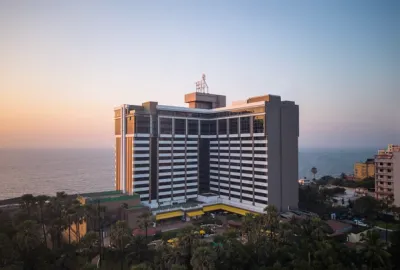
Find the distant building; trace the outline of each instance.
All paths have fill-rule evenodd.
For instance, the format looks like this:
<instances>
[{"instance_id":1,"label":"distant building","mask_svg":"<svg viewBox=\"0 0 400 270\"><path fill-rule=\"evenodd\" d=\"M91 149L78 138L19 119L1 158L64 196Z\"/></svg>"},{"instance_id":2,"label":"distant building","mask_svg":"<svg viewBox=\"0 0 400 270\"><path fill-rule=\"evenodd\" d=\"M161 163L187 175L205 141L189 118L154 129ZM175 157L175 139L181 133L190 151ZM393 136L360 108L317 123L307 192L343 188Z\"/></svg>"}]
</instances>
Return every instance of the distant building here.
<instances>
[{"instance_id":1,"label":"distant building","mask_svg":"<svg viewBox=\"0 0 400 270\"><path fill-rule=\"evenodd\" d=\"M309 185L313 182L305 177L303 179L299 179L298 181L300 185L305 186L305 185Z\"/></svg>"},{"instance_id":2,"label":"distant building","mask_svg":"<svg viewBox=\"0 0 400 270\"><path fill-rule=\"evenodd\" d=\"M364 179L368 177L374 177L375 175L375 164L374 159L368 159L364 162L358 162L354 164L354 174L355 180L360 180Z\"/></svg>"},{"instance_id":3,"label":"distant building","mask_svg":"<svg viewBox=\"0 0 400 270\"><path fill-rule=\"evenodd\" d=\"M333 231L333 234L341 234L346 233L352 230L352 226L353 225L349 224L334 220L328 220L326 222Z\"/></svg>"},{"instance_id":4,"label":"distant building","mask_svg":"<svg viewBox=\"0 0 400 270\"><path fill-rule=\"evenodd\" d=\"M379 150L377 155L375 157L375 195L377 199L386 199L393 200L393 204L400 207L400 145L388 145L388 148L385 150Z\"/></svg>"},{"instance_id":5,"label":"distant building","mask_svg":"<svg viewBox=\"0 0 400 270\"><path fill-rule=\"evenodd\" d=\"M89 231L98 231L99 226L98 223L97 208L101 207L105 209L104 215L106 218L102 223L103 236L108 233L110 225L111 225L118 220L123 220L127 221L129 226L133 228L137 225L138 216L149 209L141 204L140 198L138 194L124 194L120 191L105 191L101 192L86 193L78 195L77 200L83 205L91 205L93 210L91 220L81 220L78 225L74 222L72 223L70 230L66 229L63 233L63 236L66 241L77 242Z\"/></svg>"}]
</instances>

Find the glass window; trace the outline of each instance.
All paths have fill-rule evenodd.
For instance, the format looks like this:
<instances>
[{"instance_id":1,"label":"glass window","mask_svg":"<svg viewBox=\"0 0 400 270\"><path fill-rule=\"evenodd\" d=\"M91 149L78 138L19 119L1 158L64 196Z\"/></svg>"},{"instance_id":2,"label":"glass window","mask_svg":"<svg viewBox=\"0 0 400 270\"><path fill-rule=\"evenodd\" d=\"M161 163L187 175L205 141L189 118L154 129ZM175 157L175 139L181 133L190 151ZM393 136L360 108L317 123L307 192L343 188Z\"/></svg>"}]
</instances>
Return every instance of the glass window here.
<instances>
[{"instance_id":1,"label":"glass window","mask_svg":"<svg viewBox=\"0 0 400 270\"><path fill-rule=\"evenodd\" d=\"M223 135L223 134L227 134L227 120L225 119L222 119L218 120L218 134Z\"/></svg>"},{"instance_id":2,"label":"glass window","mask_svg":"<svg viewBox=\"0 0 400 270\"><path fill-rule=\"evenodd\" d=\"M210 127L209 131L210 133L208 134L212 135L216 135L216 120L209 120L209 129Z\"/></svg>"},{"instance_id":3,"label":"glass window","mask_svg":"<svg viewBox=\"0 0 400 270\"><path fill-rule=\"evenodd\" d=\"M264 133L265 120L265 116L264 115L260 115L258 116L254 116L253 121L253 133Z\"/></svg>"},{"instance_id":4,"label":"glass window","mask_svg":"<svg viewBox=\"0 0 400 270\"><path fill-rule=\"evenodd\" d=\"M248 133L250 133L250 117L243 117L241 118L240 119L240 130L241 134Z\"/></svg>"},{"instance_id":5,"label":"glass window","mask_svg":"<svg viewBox=\"0 0 400 270\"><path fill-rule=\"evenodd\" d=\"M189 128L188 133L190 135L198 135L198 120L188 120L188 130Z\"/></svg>"},{"instance_id":6,"label":"glass window","mask_svg":"<svg viewBox=\"0 0 400 270\"><path fill-rule=\"evenodd\" d=\"M186 134L186 123L185 119L175 119L175 124L174 126L175 130L175 134Z\"/></svg>"},{"instance_id":7,"label":"glass window","mask_svg":"<svg viewBox=\"0 0 400 270\"><path fill-rule=\"evenodd\" d=\"M238 118L230 118L229 121L229 134L238 134Z\"/></svg>"},{"instance_id":8,"label":"glass window","mask_svg":"<svg viewBox=\"0 0 400 270\"><path fill-rule=\"evenodd\" d=\"M207 120L201 120L201 135L209 135L210 133L210 122Z\"/></svg>"},{"instance_id":9,"label":"glass window","mask_svg":"<svg viewBox=\"0 0 400 270\"><path fill-rule=\"evenodd\" d=\"M150 116L144 115L136 115L135 118L135 132L138 133L142 133L146 134L150 133Z\"/></svg>"},{"instance_id":10,"label":"glass window","mask_svg":"<svg viewBox=\"0 0 400 270\"><path fill-rule=\"evenodd\" d=\"M160 134L172 134L172 119L170 118L160 118Z\"/></svg>"}]
</instances>

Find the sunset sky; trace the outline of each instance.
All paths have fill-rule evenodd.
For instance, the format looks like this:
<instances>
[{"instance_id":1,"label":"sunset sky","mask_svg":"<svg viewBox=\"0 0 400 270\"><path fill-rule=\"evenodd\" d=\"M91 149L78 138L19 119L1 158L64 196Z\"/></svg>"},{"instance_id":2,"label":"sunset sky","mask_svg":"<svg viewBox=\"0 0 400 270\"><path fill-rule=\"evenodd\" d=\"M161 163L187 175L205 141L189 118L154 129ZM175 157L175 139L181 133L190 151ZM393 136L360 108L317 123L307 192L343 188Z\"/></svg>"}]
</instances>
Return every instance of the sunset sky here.
<instances>
[{"instance_id":1,"label":"sunset sky","mask_svg":"<svg viewBox=\"0 0 400 270\"><path fill-rule=\"evenodd\" d=\"M194 82L205 72L211 93L227 95L228 103L255 95L276 94L300 104L300 147L382 147L389 143L400 143L400 1L345 0L330 1L133 1L27 1L1 0L0 5L0 148L26 147L33 148L79 148L88 147L113 148L113 107L123 103L136 104L151 100L163 104L184 106L183 95L196 89Z\"/></svg>"}]
</instances>

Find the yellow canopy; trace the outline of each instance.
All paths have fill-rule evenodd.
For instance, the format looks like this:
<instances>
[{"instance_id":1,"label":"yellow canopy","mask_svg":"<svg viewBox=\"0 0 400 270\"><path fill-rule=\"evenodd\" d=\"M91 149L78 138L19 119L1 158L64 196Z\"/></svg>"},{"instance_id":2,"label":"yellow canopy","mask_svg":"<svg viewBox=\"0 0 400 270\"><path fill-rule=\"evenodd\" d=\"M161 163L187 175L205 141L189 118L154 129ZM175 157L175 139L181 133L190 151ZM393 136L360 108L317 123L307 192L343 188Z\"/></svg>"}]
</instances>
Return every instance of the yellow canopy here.
<instances>
[{"instance_id":1,"label":"yellow canopy","mask_svg":"<svg viewBox=\"0 0 400 270\"><path fill-rule=\"evenodd\" d=\"M189 217L200 216L204 214L205 213L201 210L196 210L198 211L187 212L187 214Z\"/></svg>"},{"instance_id":2,"label":"yellow canopy","mask_svg":"<svg viewBox=\"0 0 400 270\"><path fill-rule=\"evenodd\" d=\"M204 230L200 230L200 232L199 233L203 235L204 233L205 235L205 231Z\"/></svg>"},{"instance_id":3,"label":"yellow canopy","mask_svg":"<svg viewBox=\"0 0 400 270\"><path fill-rule=\"evenodd\" d=\"M254 214L258 214L257 213L239 208L223 204L218 204L214 205L208 206L203 207L203 211L207 212L209 211L222 210L233 213L239 214L244 216L248 213Z\"/></svg>"},{"instance_id":4,"label":"yellow canopy","mask_svg":"<svg viewBox=\"0 0 400 270\"><path fill-rule=\"evenodd\" d=\"M217 204L215 205L205 206L203 207L203 211L206 212L218 210L222 210L222 206L224 205L221 204Z\"/></svg>"},{"instance_id":5,"label":"yellow canopy","mask_svg":"<svg viewBox=\"0 0 400 270\"><path fill-rule=\"evenodd\" d=\"M165 219L176 217L183 216L183 212L181 211L172 211L174 212L162 213L156 215L156 220L160 220Z\"/></svg>"}]
</instances>

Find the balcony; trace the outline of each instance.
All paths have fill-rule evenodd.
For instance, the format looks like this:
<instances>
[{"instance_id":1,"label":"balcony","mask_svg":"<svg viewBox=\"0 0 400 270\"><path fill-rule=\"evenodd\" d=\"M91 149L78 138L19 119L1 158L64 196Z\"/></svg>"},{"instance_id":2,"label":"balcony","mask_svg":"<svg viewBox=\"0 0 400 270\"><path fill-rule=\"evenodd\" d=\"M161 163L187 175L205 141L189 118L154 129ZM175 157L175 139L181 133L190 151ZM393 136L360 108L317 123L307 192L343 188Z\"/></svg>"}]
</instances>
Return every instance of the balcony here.
<instances>
[{"instance_id":1,"label":"balcony","mask_svg":"<svg viewBox=\"0 0 400 270\"><path fill-rule=\"evenodd\" d=\"M375 193L379 195L384 195L388 196L389 195L393 195L393 191L384 191L376 190Z\"/></svg>"},{"instance_id":2,"label":"balcony","mask_svg":"<svg viewBox=\"0 0 400 270\"><path fill-rule=\"evenodd\" d=\"M380 176L378 175L387 176L392 176L393 175L393 171L390 172L386 171L381 172L377 171L376 174L376 175Z\"/></svg>"}]
</instances>

